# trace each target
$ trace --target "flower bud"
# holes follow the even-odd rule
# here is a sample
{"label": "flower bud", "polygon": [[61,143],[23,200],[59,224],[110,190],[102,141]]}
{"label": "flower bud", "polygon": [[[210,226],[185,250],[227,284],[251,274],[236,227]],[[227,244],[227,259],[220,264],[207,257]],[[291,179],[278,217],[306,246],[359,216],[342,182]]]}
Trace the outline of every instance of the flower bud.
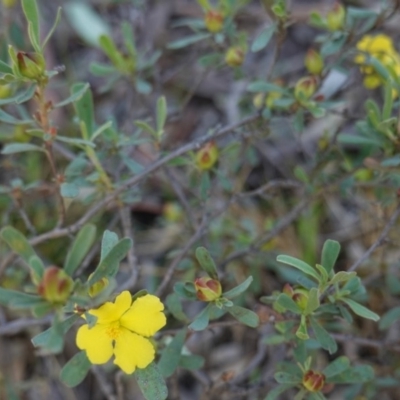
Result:
{"label": "flower bud", "polygon": [[60,303],[64,303],[68,299],[73,287],[73,281],[69,275],[67,275],[65,271],[59,268],[55,267],[48,267],[45,272],[41,282],[38,287],[38,292],[40,296],[41,296],[49,302],[55,304]]}
{"label": "flower bud", "polygon": [[216,280],[209,277],[202,277],[196,279],[194,283],[196,291],[196,295],[199,300],[207,302],[213,301],[221,297],[222,292],[222,288],[220,282]]}
{"label": "flower bud", "polygon": [[319,372],[311,371],[313,370],[309,370],[304,374],[303,378],[302,383],[306,390],[310,392],[318,392],[323,389],[323,388],[325,384],[325,375]]}
{"label": "flower bud", "polygon": [[4,84],[6,85],[0,85],[0,99],[4,99],[10,97],[11,93],[12,93],[11,86],[8,84]]}
{"label": "flower bud", "polygon": [[17,56],[18,69],[20,73],[23,77],[28,78],[32,80],[38,80],[44,76],[45,68],[45,61],[42,55],[38,53],[17,52],[16,58]]}
{"label": "flower bud", "polygon": [[88,290],[89,296],[93,298],[94,297],[96,296],[106,288],[109,284],[109,280],[105,277],[104,277],[92,285],[90,287]]}
{"label": "flower bud", "polygon": [[284,293],[290,297],[292,298],[293,294],[294,296],[294,291],[292,286],[288,283],[286,283],[283,288],[282,291]]}
{"label": "flower bud", "polygon": [[317,81],[315,77],[310,76],[308,77],[304,77],[297,81],[297,82],[294,89],[294,94],[297,100],[301,102],[305,100],[307,100],[316,92],[317,88]]}
{"label": "flower bud", "polygon": [[239,67],[243,63],[245,55],[245,52],[243,48],[238,46],[233,46],[235,47],[230,47],[227,51],[225,55],[225,60],[226,64],[232,67]]}
{"label": "flower bud", "polygon": [[324,63],[322,58],[320,54],[316,51],[313,49],[309,49],[307,52],[304,63],[307,70],[310,74],[316,75],[320,75],[324,67]]}
{"label": "flower bud", "polygon": [[293,301],[303,310],[305,310],[307,306],[309,296],[307,290],[298,288],[294,290],[294,294],[292,296]]}
{"label": "flower bud", "polygon": [[257,109],[261,109],[263,106],[263,102],[265,95],[262,93],[256,93],[258,94],[254,95],[253,99],[252,99],[254,107]]}
{"label": "flower bud", "polygon": [[224,20],[223,14],[219,11],[214,9],[211,9],[206,12],[204,20],[205,25],[208,31],[212,33],[216,33],[222,30],[223,26]]}
{"label": "flower bud", "polygon": [[173,202],[169,202],[164,205],[163,210],[163,215],[167,221],[172,222],[177,222],[181,220],[183,216],[182,210],[181,206],[177,203]]}
{"label": "flower bud", "polygon": [[208,170],[213,167],[213,165],[217,162],[219,153],[216,145],[215,142],[210,142],[206,144],[197,152],[195,160],[196,164],[196,166],[201,170]]}
{"label": "flower bud", "polygon": [[327,28],[331,31],[335,31],[339,30],[343,28],[345,23],[346,11],[342,4],[341,5],[338,1],[337,3],[335,3],[332,9],[328,13],[326,19],[327,24]]}

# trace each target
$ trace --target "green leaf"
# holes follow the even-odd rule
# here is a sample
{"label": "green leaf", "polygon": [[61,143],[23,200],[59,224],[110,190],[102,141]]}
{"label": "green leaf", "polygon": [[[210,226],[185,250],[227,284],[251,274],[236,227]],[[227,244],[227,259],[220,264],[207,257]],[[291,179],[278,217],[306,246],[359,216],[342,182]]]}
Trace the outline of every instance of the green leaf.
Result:
{"label": "green leaf", "polygon": [[189,355],[185,354],[186,355],[181,355],[181,357],[179,363],[179,367],[186,369],[193,370],[197,370],[203,367],[205,361],[203,357],[198,355],[192,355],[194,354]]}
{"label": "green leaf", "polygon": [[188,318],[184,312],[183,310],[181,301],[179,297],[176,293],[173,293],[168,295],[165,301],[165,303],[169,312],[173,315],[173,317],[180,321],[182,321],[186,323],[188,322]]}
{"label": "green leaf", "polygon": [[282,384],[269,391],[267,396],[266,396],[264,400],[276,400],[281,394],[295,386],[296,385],[288,384]]}
{"label": "green leaf", "polygon": [[102,49],[114,65],[114,66],[120,70],[124,71],[126,64],[126,62],[120,51],[119,51],[111,37],[107,35],[102,35],[99,40],[99,43]]}
{"label": "green leaf", "polygon": [[299,339],[304,340],[308,340],[309,338],[306,321],[306,317],[303,315],[301,315],[301,319],[300,324],[296,332],[296,335]]}
{"label": "green leaf", "polygon": [[320,305],[319,296],[319,290],[316,288],[312,288],[309,290],[307,304],[305,309],[304,312],[305,315],[309,315],[313,313]]}
{"label": "green leaf", "polygon": [[157,138],[157,133],[155,129],[150,126],[147,122],[138,120],[134,122],[136,126],[137,126],[144,131],[145,131],[149,133],[156,138]]}
{"label": "green leaf", "polygon": [[190,325],[189,324],[188,328],[195,331],[199,331],[203,330],[208,326],[210,315],[211,308],[211,304],[208,304],[194,319]]}
{"label": "green leaf", "polygon": [[74,240],[71,248],[66,257],[64,268],[65,272],[69,275],[72,276],[83,260],[87,253],[90,249],[95,241],[96,235],[96,227],[91,224],[85,224],[81,229],[77,235]]}
{"label": "green leaf", "polygon": [[0,288],[0,304],[11,307],[21,309],[27,309],[31,308],[35,305],[44,303],[44,301],[41,297],[12,290]]}
{"label": "green leaf", "polygon": [[313,330],[317,340],[324,349],[327,350],[331,354],[335,353],[337,350],[337,344],[330,334],[318,323],[316,319],[312,318],[310,318],[310,320],[311,326]]}
{"label": "green leaf", "polygon": [[64,341],[63,339],[67,332],[71,329],[74,324],[80,317],[78,314],[73,314],[67,318],[63,321],[59,321],[57,317],[53,321],[53,325],[48,329],[42,332],[31,339],[32,343],[35,347],[42,347],[46,349],[54,354],[60,353],[63,347]]}
{"label": "green leaf", "polygon": [[64,366],[61,371],[60,375],[61,381],[69,387],[74,387],[83,381],[92,366],[86,355],[86,351],[81,351],[73,356]]}
{"label": "green leaf", "polygon": [[[83,121],[86,127],[89,137],[82,139],[89,140],[94,130],[94,111],[92,93],[90,89],[91,88],[87,88],[87,83],[76,83],[72,86],[71,91],[72,95],[79,94],[78,99],[74,101],[74,105],[75,109],[80,121]],[[83,88],[86,88],[82,95]]]}
{"label": "green leaf", "polygon": [[251,284],[253,280],[253,276],[249,276],[246,280],[237,286],[230,290],[224,293],[223,292],[223,297],[227,298],[228,299],[233,299],[237,297],[246,291]]}
{"label": "green leaf", "polygon": [[300,376],[293,375],[287,372],[281,371],[280,372],[276,372],[274,375],[275,380],[279,383],[284,384],[288,384],[293,385],[297,384],[301,382],[301,378],[298,377]]}
{"label": "green leaf", "polygon": [[37,255],[30,244],[23,234],[14,228],[9,226],[2,229],[0,233],[1,238],[5,241],[12,250],[17,254],[28,264],[31,258]]}
{"label": "green leaf", "polygon": [[64,7],[67,19],[72,26],[81,38],[83,38],[86,42],[92,46],[99,47],[99,38],[103,35],[109,35],[111,30],[102,17],[98,13],[94,11],[92,7],[89,3],[77,1],[73,1],[65,3]]}
{"label": "green leaf", "polygon": [[27,143],[12,143],[5,146],[2,151],[1,154],[12,154],[31,151],[37,151],[44,152],[43,148],[33,144]]}
{"label": "green leaf", "polygon": [[196,291],[196,290],[193,283],[191,282],[176,282],[174,286],[174,292],[180,297],[190,300],[197,300]]}
{"label": "green leaf", "polygon": [[381,318],[377,314],[368,309],[364,306],[358,303],[353,300],[346,298],[341,298],[340,300],[346,303],[351,309],[355,314],[367,319],[370,319],[374,321],[377,321]]}
{"label": "green leaf", "polygon": [[3,122],[14,125],[27,124],[29,124],[34,121],[30,120],[32,119],[20,120],[18,119],[9,114],[4,111],[0,109],[0,121]]}
{"label": "green leaf", "polygon": [[28,88],[21,92],[19,92],[12,97],[9,97],[4,99],[0,99],[0,105],[4,105],[13,103],[20,104],[25,102],[29,100],[33,97],[36,87],[36,85],[32,85],[28,87]]}
{"label": "green leaf", "polygon": [[167,399],[168,394],[168,390],[164,380],[160,372],[157,367],[157,365],[153,362],[148,366],[144,369],[136,369],[134,375],[145,399],[148,400],[163,400]]}
{"label": "green leaf", "polygon": [[167,47],[169,49],[180,49],[185,47],[194,43],[196,43],[212,36],[208,33],[201,33],[190,36],[188,36],[182,39],[177,40],[168,44]]}
{"label": "green leaf", "polygon": [[379,322],[379,329],[381,330],[385,330],[389,328],[393,323],[400,319],[400,306],[398,306],[391,309],[382,316]]}
{"label": "green leaf", "polygon": [[129,238],[124,238],[117,243],[100,262],[99,264],[88,281],[88,286],[92,285],[104,277],[113,277],[117,272],[120,261],[125,257],[132,245],[132,240]]}
{"label": "green leaf", "polygon": [[135,81],[135,88],[137,92],[143,94],[147,94],[151,93],[152,89],[152,87],[150,83],[142,79],[138,78]]}
{"label": "green leaf", "polygon": [[234,305],[230,307],[226,307],[225,310],[230,313],[233,317],[243,324],[250,327],[254,328],[258,327],[260,322],[259,319],[258,315],[254,312],[245,308],[235,305]]}
{"label": "green leaf", "polygon": [[283,94],[287,94],[287,91],[282,87],[281,86],[270,83],[263,81],[256,81],[251,83],[250,83],[247,88],[248,91],[253,92],[260,92],[264,93],[275,92]]}
{"label": "green leaf", "polygon": [[137,56],[136,46],[135,45],[133,29],[131,24],[125,21],[123,21],[121,27],[122,34],[124,39],[124,44],[129,53],[129,54],[133,60],[135,60]]}
{"label": "green leaf", "polygon": [[28,29],[31,42],[33,46],[37,52],[41,53],[40,42],[40,34],[39,15],[37,7],[36,0],[22,0],[22,6],[24,14],[28,22]]}
{"label": "green leaf", "polygon": [[276,24],[271,24],[271,25],[263,29],[253,42],[251,47],[251,51],[253,52],[257,52],[261,50],[267,46],[271,39],[276,29]]}
{"label": "green leaf", "polygon": [[333,269],[340,251],[340,246],[339,242],[329,239],[327,240],[326,240],[323,246],[321,263],[323,267],[324,267],[328,274],[330,274]]}
{"label": "green leaf", "polygon": [[74,198],[78,196],[79,194],[79,187],[72,183],[71,183],[66,182],[62,183],[60,188],[61,196],[64,198]]}
{"label": "green leaf", "polygon": [[324,368],[323,373],[327,379],[328,379],[345,371],[349,369],[350,367],[350,363],[349,359],[345,356],[341,356],[337,358]]}
{"label": "green leaf", "polygon": [[90,72],[94,75],[99,76],[106,76],[108,75],[117,73],[117,69],[113,66],[106,64],[96,62],[92,62],[89,67]]}
{"label": "green leaf", "polygon": [[288,310],[296,314],[300,314],[302,313],[302,309],[296,304],[294,300],[285,293],[281,293],[278,297],[276,301],[277,304],[282,307],[286,310]]}
{"label": "green leaf", "polygon": [[369,137],[350,134],[345,134],[343,133],[338,135],[338,142],[344,144],[360,145],[375,146],[381,147],[383,144],[383,140],[378,139]]}
{"label": "green leaf", "polygon": [[213,279],[214,279],[218,280],[218,276],[216,266],[214,261],[206,248],[202,247],[198,247],[196,250],[195,254],[198,261],[200,265],[207,274]]}
{"label": "green leaf", "polygon": [[0,60],[0,73],[5,74],[12,74],[12,69],[9,65],[4,62]]}
{"label": "green leaf", "polygon": [[187,331],[186,329],[183,329],[177,333],[173,339],[169,344],[163,351],[159,361],[158,366],[159,370],[164,378],[170,377],[175,371],[179,364],[181,356],[183,346],[185,342]]}
{"label": "green leaf", "polygon": [[54,108],[56,108],[64,106],[77,101],[81,99],[90,86],[89,83],[81,83],[77,88],[69,97],[54,105]]}
{"label": "green leaf", "polygon": [[368,365],[360,365],[348,369],[339,374],[337,374],[328,379],[328,383],[340,383],[338,384],[354,383],[361,384],[359,383],[367,382],[372,380],[374,376],[374,371],[372,367]]}
{"label": "green leaf", "polygon": [[277,257],[277,261],[286,264],[290,265],[301,271],[306,274],[311,276],[317,280],[317,281],[321,280],[316,270],[308,264],[303,261],[293,257],[285,255],[281,255]]}
{"label": "green leaf", "polygon": [[60,7],[58,7],[56,17],[55,19],[52,27],[46,36],[46,37],[42,44],[42,49],[44,49],[54,32],[60,20],[61,16],[61,12],[62,8]]}
{"label": "green leaf", "polygon": [[161,96],[157,101],[156,126],[157,125],[158,138],[160,138],[162,133],[163,133],[164,127],[166,121],[167,115],[167,105],[165,96]]}
{"label": "green leaf", "polygon": [[33,278],[34,283],[37,284],[42,280],[45,268],[45,267],[41,259],[36,255],[33,256],[29,258],[29,264],[32,270]]}
{"label": "green leaf", "polygon": [[331,285],[338,283],[345,282],[349,281],[351,279],[357,275],[356,272],[354,272],[340,271],[333,276],[329,283]]}
{"label": "green leaf", "polygon": [[105,230],[103,234],[101,246],[101,260],[103,260],[114,246],[118,243],[118,238],[117,234],[111,231],[107,230]]}

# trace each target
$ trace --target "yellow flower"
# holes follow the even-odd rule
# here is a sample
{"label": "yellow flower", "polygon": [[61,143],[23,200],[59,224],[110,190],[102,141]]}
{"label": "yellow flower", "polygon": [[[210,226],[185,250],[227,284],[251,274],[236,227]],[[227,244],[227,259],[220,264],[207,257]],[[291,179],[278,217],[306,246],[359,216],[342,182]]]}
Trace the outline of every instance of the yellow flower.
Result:
{"label": "yellow flower", "polygon": [[153,295],[147,295],[140,297],[133,302],[129,291],[124,291],[116,297],[114,302],[107,302],[97,309],[92,309],[88,312],[97,318],[95,325],[90,328],[88,324],[81,326],[77,333],[76,342],[79,349],[85,350],[89,361],[93,364],[103,364],[108,362],[114,354],[114,363],[122,369],[125,373],[130,374],[134,372],[136,368],[145,368],[155,359],[155,350],[151,342],[148,338],[153,335],[166,324],[166,318],[162,311],[164,307],[159,298]]}
{"label": "yellow flower", "polygon": [[388,71],[392,77],[400,75],[400,54],[396,51],[391,38],[383,34],[379,34],[375,36],[365,35],[357,44],[357,48],[361,53],[356,55],[354,58],[354,62],[360,65],[360,70],[364,75],[364,86],[368,89],[374,89],[381,85],[384,81],[374,68],[374,67],[368,64],[368,55],[377,59]]}

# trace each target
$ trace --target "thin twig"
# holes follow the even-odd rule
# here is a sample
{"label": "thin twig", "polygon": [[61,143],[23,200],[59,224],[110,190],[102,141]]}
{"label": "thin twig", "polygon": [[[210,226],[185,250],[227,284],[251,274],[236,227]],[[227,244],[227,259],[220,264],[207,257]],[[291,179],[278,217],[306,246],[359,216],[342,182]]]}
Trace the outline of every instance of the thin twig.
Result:
{"label": "thin twig", "polygon": [[347,334],[343,334],[331,333],[332,337],[339,342],[345,342],[343,343],[353,342],[359,345],[380,349],[384,348],[388,348],[392,351],[400,352],[400,345],[388,342],[370,339],[361,337],[357,337]]}
{"label": "thin twig", "polygon": [[20,333],[27,329],[35,326],[44,325],[49,325],[51,322],[53,317],[50,315],[43,318],[38,319],[30,318],[23,318],[19,319],[9,322],[0,325],[0,336],[13,335]]}
{"label": "thin twig", "polygon": [[103,371],[100,367],[96,366],[92,366],[91,370],[97,381],[102,392],[107,399],[108,400],[118,400],[111,385],[108,381]]}
{"label": "thin twig", "polygon": [[[68,227],[62,228],[58,227],[52,230],[29,240],[30,244],[34,246],[48,240],[74,234],[76,232],[95,215],[128,189],[137,184],[149,175],[165,165],[175,158],[193,150],[200,148],[203,144],[213,140],[219,139],[227,135],[233,131],[255,121],[261,117],[257,113],[229,126],[220,129],[211,135],[207,134],[173,151],[155,162],[140,173],[127,180],[112,193],[107,196],[89,209],[78,221]],[[0,265],[0,275],[2,274],[6,266],[14,259],[14,255],[10,254],[9,256],[5,257]]]}
{"label": "thin twig", "polygon": [[354,271],[366,260],[368,259],[375,250],[377,248],[384,244],[387,236],[400,215],[400,203],[386,225],[382,231],[381,235],[378,238],[364,254],[349,268],[348,272]]}

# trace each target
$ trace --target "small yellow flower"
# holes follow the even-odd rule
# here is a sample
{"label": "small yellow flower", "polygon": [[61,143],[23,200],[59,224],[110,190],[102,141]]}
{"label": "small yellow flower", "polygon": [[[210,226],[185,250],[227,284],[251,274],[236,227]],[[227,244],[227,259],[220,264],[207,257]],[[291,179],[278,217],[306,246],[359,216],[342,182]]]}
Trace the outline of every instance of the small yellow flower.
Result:
{"label": "small yellow flower", "polygon": [[[384,83],[383,79],[371,65],[368,65],[368,55],[373,57],[380,61],[380,62],[388,71],[391,76],[400,76],[400,54],[396,51],[391,38],[384,34],[379,34],[375,36],[366,35],[358,42],[356,47],[361,52],[354,57],[354,62],[360,65],[360,70],[364,75],[364,86],[368,89],[375,89]],[[396,96],[397,92],[393,92],[394,96]]]}
{"label": "small yellow flower", "polygon": [[213,9],[209,9],[206,13],[204,19],[205,25],[209,32],[214,33],[220,32],[222,30],[224,22],[224,17],[222,13],[218,10]]}
{"label": "small yellow flower", "polygon": [[134,372],[136,368],[145,368],[155,359],[155,350],[148,337],[152,336],[166,324],[166,318],[162,311],[164,307],[159,298],[153,295],[147,295],[140,297],[133,302],[129,291],[124,291],[116,297],[115,302],[107,302],[97,309],[90,309],[89,313],[98,318],[95,324],[91,329],[87,323],[81,326],[77,332],[76,341],[78,348],[85,351],[89,360],[92,364],[103,364],[108,362],[114,354],[114,363],[129,375]]}

